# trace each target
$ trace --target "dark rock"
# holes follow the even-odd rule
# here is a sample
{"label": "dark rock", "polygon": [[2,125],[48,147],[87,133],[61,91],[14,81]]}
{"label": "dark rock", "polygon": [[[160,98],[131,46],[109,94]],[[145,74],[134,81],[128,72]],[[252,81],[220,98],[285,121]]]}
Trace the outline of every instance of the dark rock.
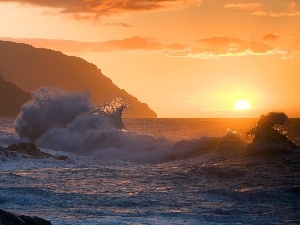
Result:
{"label": "dark rock", "polygon": [[59,156],[54,158],[58,159],[56,160],[60,160],[64,161],[68,160],[68,157],[66,156]]}
{"label": "dark rock", "polygon": [[13,151],[17,152],[21,154],[25,154],[34,158],[39,159],[52,158],[52,155],[47,153],[41,152],[34,144],[28,143],[19,143],[17,144],[13,144],[7,147],[6,150]]}
{"label": "dark rock", "polygon": [[10,145],[4,150],[0,151],[4,154],[17,153],[21,154],[21,157],[25,158],[29,158],[42,159],[53,158],[58,160],[62,160],[64,161],[68,160],[68,157],[66,156],[54,156],[48,153],[43,152],[33,144],[31,143],[17,143],[19,144],[14,144]]}
{"label": "dark rock", "polygon": [[0,224],[3,225],[52,225],[51,222],[38,217],[31,217],[22,215],[20,216],[14,215],[14,214],[0,209]]}

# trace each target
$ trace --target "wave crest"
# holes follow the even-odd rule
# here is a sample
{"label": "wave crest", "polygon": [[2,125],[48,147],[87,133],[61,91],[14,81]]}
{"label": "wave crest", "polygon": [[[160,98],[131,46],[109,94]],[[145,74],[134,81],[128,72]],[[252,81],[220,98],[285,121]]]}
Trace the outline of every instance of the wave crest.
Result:
{"label": "wave crest", "polygon": [[42,136],[48,130],[52,128],[59,127],[65,127],[76,118],[80,114],[88,112],[92,109],[92,105],[89,101],[89,97],[87,93],[77,93],[65,92],[57,88],[43,87],[45,88],[41,88],[32,94],[32,100],[23,106],[20,113],[17,118],[15,124],[15,129],[18,134],[22,137],[28,138],[33,142]]}
{"label": "wave crest", "polygon": [[[227,134],[223,137],[202,137],[192,140],[183,140],[176,142],[163,138],[156,138],[150,135],[140,135],[134,132],[126,130],[122,120],[122,114],[128,105],[123,103],[120,98],[116,98],[112,102],[96,107],[90,103],[88,93],[65,92],[56,88],[42,88],[32,95],[33,99],[28,103],[22,107],[22,110],[15,123],[15,128],[18,134],[22,137],[26,137],[35,142],[38,146],[58,151],[64,151],[86,156],[92,156],[106,160],[122,160],[139,162],[154,163],[182,159],[198,157],[200,155],[216,153],[222,157],[232,157],[245,153],[246,143],[241,140],[240,135],[236,132],[231,130],[227,130]],[[275,136],[270,134],[269,129],[277,131],[271,126],[275,120],[275,124],[280,124],[284,122],[285,117],[280,115],[268,120],[269,116],[263,118],[261,121],[272,121],[267,123],[271,125],[263,126],[266,122],[258,124],[256,128],[251,131],[255,134],[254,142],[258,142],[258,147],[263,144],[261,140]],[[278,141],[277,135],[275,140]]]}

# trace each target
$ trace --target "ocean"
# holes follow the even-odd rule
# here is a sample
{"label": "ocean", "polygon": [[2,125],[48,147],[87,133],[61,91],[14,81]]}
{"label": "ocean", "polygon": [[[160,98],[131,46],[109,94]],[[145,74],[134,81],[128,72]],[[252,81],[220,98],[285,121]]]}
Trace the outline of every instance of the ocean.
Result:
{"label": "ocean", "polygon": [[[118,98],[109,103],[96,107],[89,102],[88,93],[72,93],[50,88],[42,88],[32,94],[32,100],[23,106],[20,113],[16,119],[0,118],[0,176],[0,208],[18,214],[41,217],[50,221],[54,225],[135,224],[254,224],[300,224],[300,150],[296,145],[300,146],[300,119],[291,119],[286,122],[287,118],[284,113],[271,113],[256,119],[122,119],[122,113],[128,106]],[[12,153],[7,146],[24,142],[32,142],[42,151],[56,157],[35,159],[26,151]],[[57,156],[63,156],[65,160],[58,160]],[[249,129],[252,136],[246,135]]]}
{"label": "ocean", "polygon": [[[85,133],[77,134],[76,139],[84,139],[89,144],[84,144],[66,135],[64,130],[59,130],[59,136],[63,136],[63,142],[75,142],[76,145],[64,145],[56,138],[50,140],[50,136],[37,140],[38,146],[44,151],[54,154],[64,154],[70,158],[66,162],[53,159],[18,159],[0,158],[0,209],[30,216],[38,216],[51,221],[53,225],[110,224],[150,224],[300,224],[300,152],[277,154],[248,154],[246,148],[253,138],[246,135],[247,131],[255,126],[256,119],[123,119],[125,128],[118,133],[110,127],[104,136],[104,131],[95,138],[91,132],[86,138]],[[12,143],[29,141],[19,137],[14,128],[14,118],[0,118],[0,146],[7,146]],[[300,119],[290,119],[283,128],[294,142],[300,147]],[[231,138],[229,129],[239,132]],[[106,144],[97,145],[95,140]],[[69,148],[80,147],[72,152]],[[87,129],[101,129],[98,127],[91,127]],[[80,151],[87,151],[83,155]]]}

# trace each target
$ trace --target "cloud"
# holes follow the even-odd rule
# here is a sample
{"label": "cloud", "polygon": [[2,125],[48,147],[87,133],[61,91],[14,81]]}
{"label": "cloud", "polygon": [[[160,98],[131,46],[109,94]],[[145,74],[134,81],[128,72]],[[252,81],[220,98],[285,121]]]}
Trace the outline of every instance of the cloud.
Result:
{"label": "cloud", "polygon": [[250,51],[254,53],[266,53],[271,50],[274,49],[270,45],[263,43],[253,41],[249,41],[236,38],[224,37],[209,37],[211,38],[200,39],[199,42],[203,43],[205,48],[210,52],[217,54],[235,54],[242,53],[247,51],[249,52]]}
{"label": "cloud", "polygon": [[114,26],[125,27],[128,28],[126,27],[130,27],[132,26],[126,23],[106,23],[103,25],[108,26]]}
{"label": "cloud", "polygon": [[[261,55],[259,56],[276,55],[283,59],[291,59],[299,56],[299,50],[298,53],[296,48],[294,51],[289,50],[289,48],[281,47],[277,46],[277,47],[261,42],[249,40],[245,40],[237,38],[231,37],[211,37],[198,40],[199,45],[193,47],[187,48],[187,46],[184,50],[169,54],[176,56],[184,57],[203,58],[201,59],[224,57],[240,57],[252,55]],[[276,34],[272,34],[264,36],[270,39],[278,38]]]}
{"label": "cloud", "polygon": [[202,0],[136,0],[73,0],[65,0],[67,1],[59,0],[0,0],[0,2],[13,2],[29,4],[41,7],[46,7],[56,9],[59,13],[72,15],[75,19],[89,19],[93,18],[96,19],[102,16],[127,12],[132,12],[149,11],[160,10],[173,9],[185,7],[192,5],[200,5]]}
{"label": "cloud", "polygon": [[170,45],[166,46],[168,50],[169,49],[175,51],[182,51],[186,49],[187,48],[184,44],[178,43],[177,43]]}
{"label": "cloud", "polygon": [[262,40],[267,41],[274,41],[278,39],[278,34],[271,33],[266,35],[262,38]]}
{"label": "cloud", "polygon": [[276,12],[260,11],[256,11],[254,12],[253,12],[249,15],[258,16],[264,16],[277,18],[282,17],[293,17],[300,16],[300,11],[283,12]]}
{"label": "cloud", "polygon": [[[228,57],[239,57],[253,55],[279,55],[282,59],[293,58],[294,54],[290,51],[276,47],[270,45],[262,42],[247,40],[231,37],[210,37],[208,38],[199,39],[194,46],[186,46],[178,44],[174,45],[168,46],[169,48],[167,53],[172,56],[181,57],[187,57],[207,59],[209,58]],[[174,49],[177,51],[170,51]]]}
{"label": "cloud", "polygon": [[222,5],[226,9],[232,9],[238,11],[245,11],[249,13],[249,15],[256,16],[261,16],[277,18],[282,17],[291,17],[300,16],[300,11],[296,9],[299,8],[295,2],[290,2],[284,5],[283,4],[284,8],[278,11],[271,11],[266,8],[263,4],[256,2],[252,2],[254,3],[233,3]]}
{"label": "cloud", "polygon": [[287,5],[289,10],[290,10],[294,9],[297,5],[297,3],[295,2],[289,2],[291,3],[287,3],[289,4]]}
{"label": "cloud", "polygon": [[[163,54],[168,56],[179,57],[208,58],[255,55],[280,55],[283,59],[291,58],[296,54],[286,48],[278,48],[262,42],[247,40],[231,37],[210,37],[197,40],[193,45],[186,45],[181,43],[177,43],[166,45],[155,39],[136,36],[127,38],[118,40],[110,40],[102,42],[82,42],[67,40],[41,39],[15,38],[0,38],[0,40],[3,40],[29,44],[35,47],[42,48],[47,48],[67,53],[102,52],[111,52],[122,51],[140,53],[152,53]],[[279,37],[275,34],[268,34],[263,37],[263,41],[270,41],[275,40]],[[292,42],[295,44],[297,39]]]}
{"label": "cloud", "polygon": [[103,42],[83,42],[67,40],[47,39],[39,39],[33,38],[34,39],[25,38],[1,38],[2,40],[11,41],[19,43],[26,43],[38,48],[48,48],[54,50],[65,52],[79,53],[84,52],[104,52],[119,51],[142,50],[158,50],[162,48],[161,43],[151,38],[145,38],[137,36],[119,40],[111,40]]}
{"label": "cloud", "polygon": [[136,37],[133,37],[121,40],[111,40],[106,42],[102,42],[102,45],[109,49],[126,50],[133,50],[137,49],[148,50],[155,50],[160,49],[162,48],[161,43],[158,42],[153,39],[149,38],[143,38],[138,36],[134,36]]}
{"label": "cloud", "polygon": [[239,11],[250,11],[259,9],[263,8],[263,5],[259,3],[230,3],[232,4],[227,4],[223,5],[224,8],[229,9],[233,9]]}

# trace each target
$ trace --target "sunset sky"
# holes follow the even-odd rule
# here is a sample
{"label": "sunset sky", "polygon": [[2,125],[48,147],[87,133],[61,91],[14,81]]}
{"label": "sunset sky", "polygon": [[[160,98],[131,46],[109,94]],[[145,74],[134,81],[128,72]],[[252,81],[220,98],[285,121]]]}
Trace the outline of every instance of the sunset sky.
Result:
{"label": "sunset sky", "polygon": [[[118,86],[147,104],[161,117],[256,117],[263,113],[273,110],[286,112],[289,117],[300,117],[300,0],[169,0],[18,0],[0,0],[0,39],[31,44],[36,47],[42,47],[61,51],[68,55],[79,56],[94,64]],[[247,100],[252,107],[248,110],[234,110],[236,101],[241,99]]]}

